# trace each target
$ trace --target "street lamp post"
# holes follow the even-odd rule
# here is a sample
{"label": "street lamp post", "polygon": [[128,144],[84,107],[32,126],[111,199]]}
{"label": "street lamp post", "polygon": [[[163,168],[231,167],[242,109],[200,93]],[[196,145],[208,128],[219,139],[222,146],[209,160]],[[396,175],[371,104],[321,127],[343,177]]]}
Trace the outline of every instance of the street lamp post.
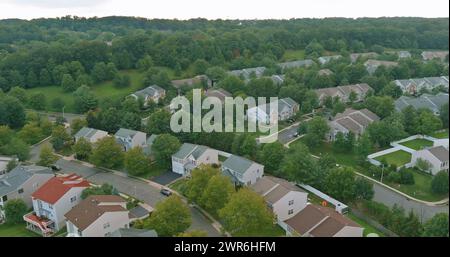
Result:
{"label": "street lamp post", "polygon": [[382,172],[380,182],[382,183],[384,171],[384,164],[382,164]]}

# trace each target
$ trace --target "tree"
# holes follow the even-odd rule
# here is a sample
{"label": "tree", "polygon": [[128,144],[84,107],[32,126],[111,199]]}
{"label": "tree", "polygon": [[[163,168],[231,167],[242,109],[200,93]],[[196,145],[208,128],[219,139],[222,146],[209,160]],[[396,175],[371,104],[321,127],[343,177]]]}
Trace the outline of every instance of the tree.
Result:
{"label": "tree", "polygon": [[201,206],[212,213],[217,214],[217,211],[223,208],[230,198],[235,191],[234,186],[231,182],[230,178],[220,174],[216,174],[210,178],[204,191],[200,199]]}
{"label": "tree", "polygon": [[8,125],[11,129],[15,129],[20,128],[24,125],[26,117],[25,110],[23,106],[18,99],[13,97],[0,95],[0,125]]}
{"label": "tree", "polygon": [[282,175],[286,177],[290,180],[300,183],[310,184],[314,184],[317,178],[316,175],[317,165],[315,160],[310,154],[308,149],[305,145],[301,144],[297,144],[290,147],[288,151],[285,155],[280,165],[280,171]]}
{"label": "tree", "polygon": [[152,58],[148,55],[145,55],[144,57],[140,59],[137,63],[137,68],[141,71],[145,71],[149,69],[149,68],[153,66],[153,62]]}
{"label": "tree", "polygon": [[449,104],[447,103],[441,107],[439,116],[441,120],[444,127],[447,128],[449,127]]}
{"label": "tree", "polygon": [[234,236],[260,236],[261,228],[267,228],[273,226],[274,216],[268,209],[266,204],[263,198],[253,191],[247,188],[242,188],[236,193],[232,195],[229,201],[219,212],[219,216],[223,222],[224,227]]}
{"label": "tree", "polygon": [[352,202],[357,196],[356,191],[355,174],[353,169],[348,167],[343,167],[334,169],[329,173],[325,179],[325,186],[326,192],[334,197],[339,200],[345,202]]}
{"label": "tree", "polygon": [[62,78],[61,84],[62,90],[66,92],[70,92],[75,91],[77,85],[74,80],[70,74],[64,74]]}
{"label": "tree", "polygon": [[91,143],[84,138],[80,138],[72,147],[73,150],[77,159],[82,160],[87,160],[90,155],[92,152],[92,147]]}
{"label": "tree", "polygon": [[366,99],[366,107],[371,111],[378,115],[380,118],[384,118],[388,116],[395,110],[394,101],[391,96],[371,96]]}
{"label": "tree", "polygon": [[169,134],[160,134],[155,140],[152,146],[152,153],[153,151],[155,157],[155,161],[160,165],[166,167],[170,166],[171,156],[178,151],[181,145],[178,139],[175,137]]}
{"label": "tree", "polygon": [[21,103],[26,104],[28,100],[28,98],[26,90],[21,87],[15,86],[16,87],[12,87],[8,93],[9,96],[17,98]]}
{"label": "tree", "polygon": [[142,148],[140,147],[135,147],[126,152],[125,155],[124,164],[125,168],[129,174],[133,175],[137,175],[142,174],[149,170],[150,168],[150,160],[144,153]]}
{"label": "tree", "polygon": [[81,198],[84,199],[91,195],[119,195],[119,193],[116,188],[115,188],[111,185],[107,183],[104,183],[100,186],[94,186],[87,188],[82,191]]}
{"label": "tree", "polygon": [[138,113],[126,112],[122,112],[122,119],[120,123],[120,125],[123,129],[124,128],[135,130],[140,130],[141,128],[142,120]]}
{"label": "tree", "polygon": [[37,123],[33,122],[27,124],[20,130],[18,134],[21,139],[25,142],[29,144],[34,144],[38,142],[42,139],[43,134],[42,130],[38,125]]}
{"label": "tree", "polygon": [[449,237],[449,217],[447,213],[440,213],[436,214],[429,220],[424,224],[424,228],[422,236],[429,237]]}
{"label": "tree", "polygon": [[23,223],[23,216],[27,213],[28,209],[27,205],[25,203],[22,199],[9,199],[4,206],[4,210],[7,223],[10,224],[18,224]]}
{"label": "tree", "polygon": [[418,132],[424,135],[429,134],[441,128],[442,128],[442,121],[429,110],[425,109],[419,112],[419,123]]}
{"label": "tree", "polygon": [[185,193],[189,201],[194,202],[200,204],[200,200],[204,192],[207,187],[208,183],[211,178],[219,173],[218,169],[206,165],[202,165],[191,171],[191,178],[186,185],[186,189]]}
{"label": "tree", "polygon": [[207,237],[207,232],[203,230],[192,230],[188,231],[181,233],[176,236],[180,237]]}
{"label": "tree", "polygon": [[286,152],[286,148],[281,143],[277,142],[273,143],[263,145],[262,149],[258,154],[258,160],[264,165],[266,170],[271,171],[277,171],[284,156]]}
{"label": "tree", "polygon": [[400,179],[400,183],[402,184],[409,185],[413,185],[415,182],[413,172],[409,170],[404,167],[402,167],[399,171]]}
{"label": "tree", "polygon": [[420,158],[417,158],[416,161],[415,167],[416,167],[420,170],[424,171],[429,172],[432,167],[432,164],[428,161],[424,159]]}
{"label": "tree", "polygon": [[203,59],[197,59],[193,64],[193,71],[195,75],[204,74],[208,68],[209,67],[209,63]]}
{"label": "tree", "polygon": [[55,151],[59,151],[61,150],[72,143],[72,139],[70,135],[67,132],[64,126],[60,125],[55,127],[54,127],[52,131],[52,137],[50,141]]}
{"label": "tree", "polygon": [[65,105],[65,102],[60,98],[54,98],[53,100],[52,98],[51,105],[52,107],[57,110],[61,110]]}
{"label": "tree", "polygon": [[267,98],[275,96],[278,94],[278,86],[273,83],[272,79],[268,78],[257,78],[249,81],[246,87],[246,90],[247,94],[256,97],[267,97]]}
{"label": "tree", "polygon": [[113,83],[115,87],[120,88],[124,88],[129,86],[131,82],[131,79],[129,75],[123,74],[125,75],[117,74],[116,74],[113,80]]}
{"label": "tree", "polygon": [[78,111],[82,113],[95,109],[98,105],[98,101],[94,94],[91,92],[89,87],[85,85],[81,85],[73,94],[74,98],[74,103],[75,107]]}
{"label": "tree", "polygon": [[373,198],[374,194],[373,185],[367,180],[363,178],[357,178],[355,182],[355,187],[356,197],[360,199],[369,200],[370,200]]}
{"label": "tree", "polygon": [[15,137],[11,139],[9,143],[3,146],[0,145],[0,152],[7,155],[16,155],[20,161],[23,161],[29,158],[30,147],[24,142],[20,139]]}
{"label": "tree", "polygon": [[156,230],[159,236],[173,236],[183,232],[188,229],[192,222],[191,214],[189,209],[187,205],[176,195],[172,195],[165,200],[161,202],[157,203],[154,211],[148,221],[144,226],[147,228]]}
{"label": "tree", "polygon": [[307,124],[307,132],[305,136],[305,142],[308,146],[312,148],[315,147],[320,144],[325,137],[325,136],[329,131],[330,129],[325,119],[319,116],[315,116],[315,117],[308,121]]}
{"label": "tree", "polygon": [[333,108],[332,115],[334,116],[339,113],[341,113],[345,111],[346,106],[343,102],[339,101],[337,101],[333,104]]}
{"label": "tree", "polygon": [[114,137],[104,137],[96,142],[96,146],[93,150],[90,160],[95,166],[100,167],[104,167],[110,169],[114,169],[121,168],[123,164],[124,160],[124,155],[122,147],[116,142]]}
{"label": "tree", "polygon": [[28,103],[31,108],[37,110],[45,110],[46,108],[46,97],[44,93],[38,92],[39,93],[35,93],[30,96]]}
{"label": "tree", "polygon": [[208,78],[214,82],[222,80],[226,75],[226,71],[223,68],[215,66],[216,67],[211,67],[206,70],[205,73],[208,77]]}
{"label": "tree", "polygon": [[58,160],[58,158],[55,154],[54,156],[53,152],[49,145],[45,145],[41,148],[40,155],[40,159],[38,163],[38,165],[49,167],[53,164]]}
{"label": "tree", "polygon": [[70,124],[71,132],[72,135],[74,135],[80,130],[84,127],[87,126],[87,121],[84,119],[80,118],[76,118],[72,120]]}
{"label": "tree", "polygon": [[431,191],[437,194],[447,194],[449,191],[449,176],[447,172],[443,171],[439,171],[433,178],[431,184]]}
{"label": "tree", "polygon": [[147,122],[146,132],[149,134],[161,134],[166,133],[171,130],[170,129],[170,123],[171,115],[168,111],[161,109],[151,114],[148,119]]}
{"label": "tree", "polygon": [[404,123],[405,131],[409,133],[410,134],[414,134],[418,133],[419,127],[419,116],[416,110],[410,105],[408,106],[402,110],[402,112],[404,119]]}

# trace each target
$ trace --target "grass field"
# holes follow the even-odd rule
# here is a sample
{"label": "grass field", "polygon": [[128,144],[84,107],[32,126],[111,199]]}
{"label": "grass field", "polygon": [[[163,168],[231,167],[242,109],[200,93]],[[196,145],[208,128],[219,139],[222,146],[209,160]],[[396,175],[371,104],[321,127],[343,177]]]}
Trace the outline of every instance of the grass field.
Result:
{"label": "grass field", "polygon": [[432,136],[432,137],[440,139],[449,138],[449,131],[447,128],[446,130],[438,131],[431,134],[430,136]]}
{"label": "grass field", "polygon": [[282,60],[285,61],[289,61],[300,60],[305,58],[304,50],[286,50],[283,55]]}
{"label": "grass field", "polygon": [[400,144],[409,148],[416,150],[420,150],[426,147],[433,146],[433,142],[425,139],[418,138],[413,140],[412,140],[401,143]]}
{"label": "grass field", "polygon": [[350,219],[357,223],[362,227],[364,228],[363,234],[365,238],[368,234],[373,233],[375,233],[379,235],[380,237],[384,237],[385,235],[380,231],[374,227],[363,220],[357,217],[353,214],[350,211],[349,213],[345,215]]}
{"label": "grass field", "polygon": [[380,162],[384,160],[390,165],[395,165],[398,167],[410,162],[411,160],[411,154],[407,152],[402,150],[400,150],[384,155],[380,156],[375,158],[375,160],[380,161]]}
{"label": "grass field", "polygon": [[0,225],[0,237],[39,237],[39,235],[26,229],[26,225],[24,224],[4,224]]}

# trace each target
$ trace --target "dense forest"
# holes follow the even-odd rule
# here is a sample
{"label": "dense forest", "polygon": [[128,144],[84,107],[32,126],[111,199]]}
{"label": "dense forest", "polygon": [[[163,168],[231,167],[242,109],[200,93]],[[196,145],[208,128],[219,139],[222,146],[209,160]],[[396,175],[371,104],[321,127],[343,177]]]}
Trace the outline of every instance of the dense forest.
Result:
{"label": "dense forest", "polygon": [[[77,84],[88,84],[112,79],[116,70],[139,68],[149,62],[155,66],[163,66],[175,70],[175,77],[197,60],[205,61],[204,67],[213,66],[220,66],[226,69],[238,69],[247,67],[264,66],[268,67],[281,59],[286,50],[305,50],[307,57],[317,57],[329,52],[344,54],[355,52],[371,51],[375,47],[382,47],[392,49],[448,49],[448,40],[449,26],[448,19],[402,18],[371,18],[351,19],[339,18],[317,19],[267,20],[216,20],[194,19],[186,21],[170,20],[149,20],[141,18],[122,17],[84,18],[67,16],[55,19],[37,19],[29,21],[12,19],[0,21],[0,89],[8,91],[15,86],[27,88],[52,85],[68,84],[68,91],[75,90],[72,80]],[[193,75],[204,72],[205,68],[192,71]]]}

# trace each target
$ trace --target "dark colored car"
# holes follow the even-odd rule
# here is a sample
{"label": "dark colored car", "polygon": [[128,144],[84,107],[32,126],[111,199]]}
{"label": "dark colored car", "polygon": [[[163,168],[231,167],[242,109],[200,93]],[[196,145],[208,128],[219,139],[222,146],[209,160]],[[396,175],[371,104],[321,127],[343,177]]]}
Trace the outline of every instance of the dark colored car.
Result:
{"label": "dark colored car", "polygon": [[162,194],[166,196],[170,196],[172,193],[169,189],[163,188],[162,188],[160,192]]}
{"label": "dark colored car", "polygon": [[62,169],[57,165],[52,165],[51,168],[53,171],[59,171]]}

